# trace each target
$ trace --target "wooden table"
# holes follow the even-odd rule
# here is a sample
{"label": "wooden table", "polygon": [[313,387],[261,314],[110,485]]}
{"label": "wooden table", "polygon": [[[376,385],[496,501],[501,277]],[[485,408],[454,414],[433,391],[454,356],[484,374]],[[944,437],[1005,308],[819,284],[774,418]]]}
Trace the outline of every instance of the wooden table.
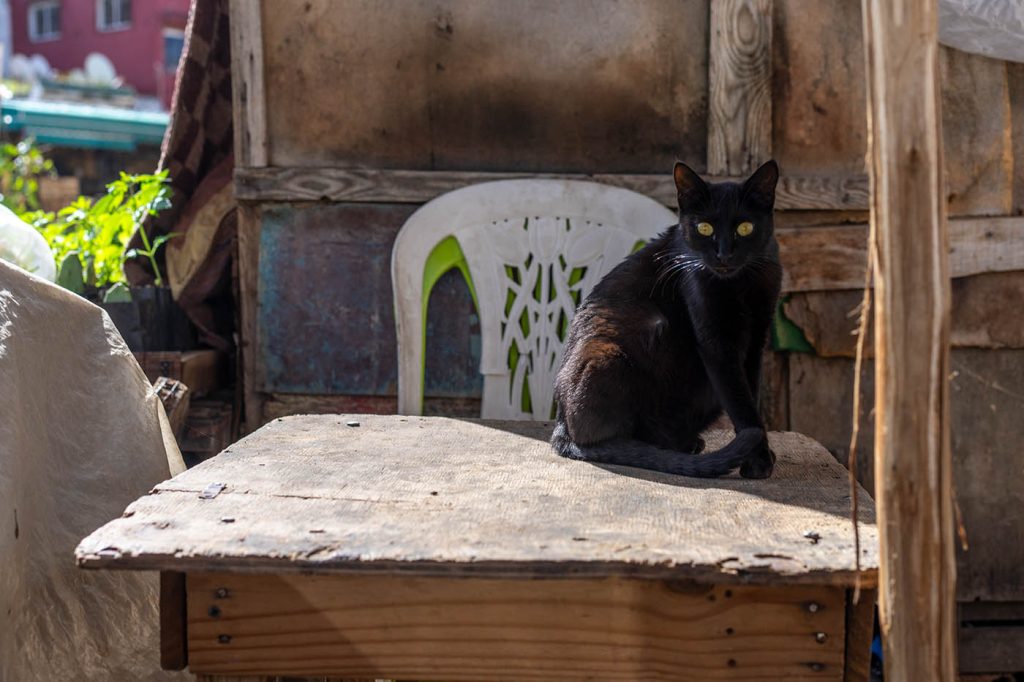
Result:
{"label": "wooden table", "polygon": [[[76,560],[85,568],[161,571],[162,664],[206,675],[305,675],[413,679],[673,679],[812,680],[866,679],[878,556],[872,504],[861,490],[862,594],[857,606],[851,599],[855,568],[847,473],[822,446],[796,433],[773,433],[770,437],[779,460],[772,480],[692,479],[561,459],[546,444],[551,424],[360,415],[292,417],[274,421],[216,457],[162,484],[79,544]],[[730,435],[718,432],[709,438],[710,449]]]}

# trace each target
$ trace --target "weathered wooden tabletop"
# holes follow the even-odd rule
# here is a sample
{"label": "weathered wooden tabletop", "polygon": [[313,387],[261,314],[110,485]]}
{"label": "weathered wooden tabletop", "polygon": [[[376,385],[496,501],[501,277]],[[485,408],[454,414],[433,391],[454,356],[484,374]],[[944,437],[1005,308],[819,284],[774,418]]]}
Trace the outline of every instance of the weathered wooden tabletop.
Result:
{"label": "weathered wooden tabletop", "polygon": [[[547,445],[551,424],[421,417],[332,415],[291,417],[274,421],[208,461],[162,484],[130,506],[123,515],[83,540],[75,554],[84,567],[185,571],[254,571],[380,572],[425,575],[532,576],[613,575],[729,581],[851,585],[855,568],[847,473],[825,449],[804,435],[772,432],[770,439],[779,461],[770,480],[744,480],[737,475],[713,480],[664,475],[625,467],[601,466],[559,458]],[[862,585],[871,587],[877,580],[877,531],[871,498],[861,489]],[[708,438],[710,450],[731,435],[717,431]],[[214,483],[226,484],[219,493],[202,495]]]}

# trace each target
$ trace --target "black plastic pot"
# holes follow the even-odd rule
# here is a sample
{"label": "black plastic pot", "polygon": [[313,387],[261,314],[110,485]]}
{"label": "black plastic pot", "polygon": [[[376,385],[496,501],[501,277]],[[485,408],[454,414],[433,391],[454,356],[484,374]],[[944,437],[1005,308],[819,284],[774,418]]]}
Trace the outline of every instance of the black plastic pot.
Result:
{"label": "black plastic pot", "polygon": [[128,302],[107,302],[100,304],[107,312],[132,352],[170,351],[182,351],[194,348],[196,343],[195,330],[185,313],[174,301],[168,287],[149,286],[130,289],[132,300]]}

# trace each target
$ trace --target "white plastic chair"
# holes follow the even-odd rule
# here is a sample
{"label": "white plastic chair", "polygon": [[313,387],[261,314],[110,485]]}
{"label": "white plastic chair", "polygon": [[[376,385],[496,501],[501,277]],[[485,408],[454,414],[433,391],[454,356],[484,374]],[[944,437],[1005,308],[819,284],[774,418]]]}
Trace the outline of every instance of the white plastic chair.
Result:
{"label": "white plastic chair", "polygon": [[678,221],[674,213],[650,198],[628,190],[590,182],[542,179],[497,181],[466,187],[443,195],[424,205],[406,221],[397,237],[391,258],[398,346],[398,409],[401,414],[422,414],[426,311],[430,290],[440,276],[456,266],[466,278],[479,315],[482,341],[481,373],[484,377],[481,416],[494,419],[543,420],[552,418],[554,378],[560,363],[567,328],[576,308],[598,280],[638,246]]}

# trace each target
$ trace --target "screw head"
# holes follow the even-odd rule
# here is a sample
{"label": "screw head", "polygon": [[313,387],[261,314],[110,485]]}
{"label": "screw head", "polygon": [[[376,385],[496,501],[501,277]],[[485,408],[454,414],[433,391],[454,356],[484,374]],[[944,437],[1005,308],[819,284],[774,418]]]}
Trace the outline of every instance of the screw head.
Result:
{"label": "screw head", "polygon": [[815,641],[820,644],[826,643],[827,638],[827,634],[823,632],[816,632],[815,635]]}
{"label": "screw head", "polygon": [[820,605],[815,602],[809,602],[806,607],[808,612],[812,613],[816,613],[821,609]]}
{"label": "screw head", "polygon": [[215,592],[215,597],[221,599],[229,597],[229,592],[227,588],[223,588],[218,588]]}
{"label": "screw head", "polygon": [[211,605],[208,610],[208,615],[211,617],[216,618],[220,616],[222,612],[220,608],[215,605]]}
{"label": "screw head", "polygon": [[218,636],[218,642],[221,644],[229,644],[231,641],[231,636],[226,634],[222,634]]}

